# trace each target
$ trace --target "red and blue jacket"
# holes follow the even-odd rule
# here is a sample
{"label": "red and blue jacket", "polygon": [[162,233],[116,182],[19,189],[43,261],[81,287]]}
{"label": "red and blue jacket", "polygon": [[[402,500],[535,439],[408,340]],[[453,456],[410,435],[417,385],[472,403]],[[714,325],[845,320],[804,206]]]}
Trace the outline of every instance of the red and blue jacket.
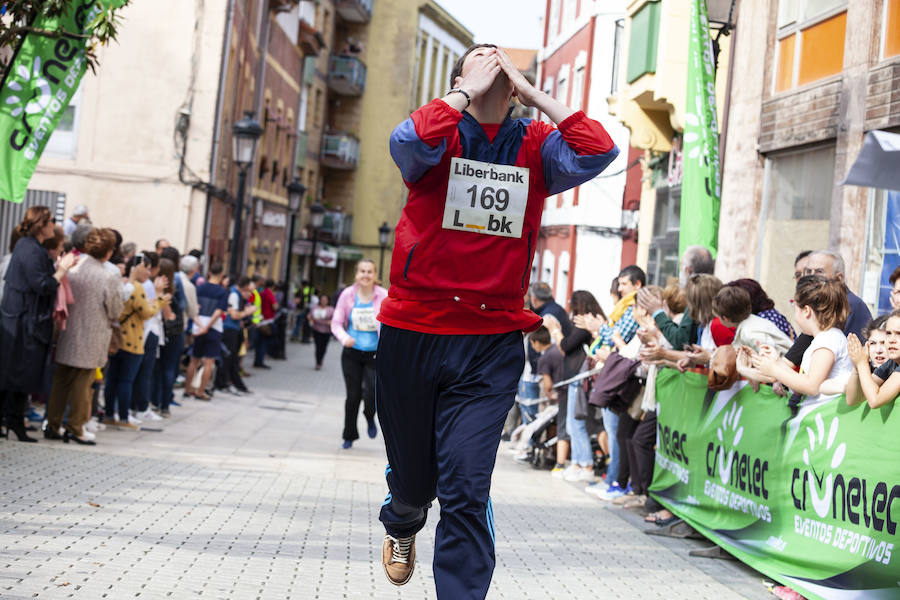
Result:
{"label": "red and blue jacket", "polygon": [[[479,122],[467,113],[457,111],[438,98],[420,108],[394,129],[390,138],[390,152],[408,188],[409,198],[395,231],[395,242],[391,263],[389,296],[382,302],[379,320],[386,325],[425,333],[444,334],[492,334],[537,328],[542,318],[525,308],[524,302],[546,197],[573,188],[595,177],[615,159],[619,151],[602,125],[579,111],[560,123],[558,129],[541,121],[505,118],[492,140]],[[521,237],[506,237],[442,228],[451,161],[455,157],[502,165],[522,167],[529,169],[527,202]]]}

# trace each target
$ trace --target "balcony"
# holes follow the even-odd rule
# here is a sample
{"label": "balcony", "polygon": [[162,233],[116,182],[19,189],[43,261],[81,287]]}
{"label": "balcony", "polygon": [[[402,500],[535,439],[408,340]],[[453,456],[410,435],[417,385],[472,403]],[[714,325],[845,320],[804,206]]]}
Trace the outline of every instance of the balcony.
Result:
{"label": "balcony", "polygon": [[298,38],[298,45],[305,56],[313,55],[317,55],[321,49],[326,45],[320,32],[313,26],[306,21],[301,19],[299,23]]}
{"label": "balcony", "polygon": [[349,96],[359,96],[364,92],[366,79],[366,66],[357,58],[353,56],[333,55],[330,61],[328,84],[329,89],[338,94]]}
{"label": "balcony", "polygon": [[371,19],[374,0],[335,0],[335,8],[339,15],[346,21],[352,23],[368,23]]}
{"label": "balcony", "polygon": [[349,243],[352,230],[352,216],[336,210],[326,210],[324,215],[323,224],[319,231],[320,239],[327,241],[338,243]]}
{"label": "balcony", "polygon": [[321,164],[327,167],[344,170],[351,170],[357,167],[359,159],[359,140],[354,136],[344,133],[331,133],[322,136],[321,153]]}

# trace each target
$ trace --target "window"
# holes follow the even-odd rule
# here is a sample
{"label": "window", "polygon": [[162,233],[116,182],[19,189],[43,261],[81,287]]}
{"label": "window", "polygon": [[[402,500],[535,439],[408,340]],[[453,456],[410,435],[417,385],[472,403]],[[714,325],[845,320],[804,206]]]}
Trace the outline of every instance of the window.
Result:
{"label": "window", "polygon": [[558,33],[559,29],[559,15],[560,11],[559,0],[550,0],[548,22],[548,36],[547,34],[548,41],[554,39]]}
{"label": "window", "polygon": [[[544,83],[542,89],[543,92],[552,97],[554,90],[554,79],[551,77],[549,77],[544,80]],[[542,114],[542,120],[549,122],[549,118]]]}
{"label": "window", "polygon": [[776,66],[774,89],[776,93],[807,84],[840,73],[843,69],[844,44],[846,25],[846,0],[783,0],[779,3]]}
{"label": "window", "polygon": [[568,299],[569,276],[570,264],[570,255],[568,251],[563,251],[560,255],[558,263],[557,273],[555,287],[555,299],[561,306],[566,306]]}
{"label": "window", "polygon": [[882,57],[885,58],[900,55],[900,0],[886,0],[885,5],[884,26],[882,48]]}
{"label": "window", "polygon": [[322,123],[322,89],[316,89],[315,92],[313,110],[313,118],[314,126],[320,127]]}
{"label": "window", "polygon": [[558,82],[556,92],[556,100],[564,104],[568,104],[569,80],[569,72],[570,70],[569,65],[564,65],[558,75]]}
{"label": "window", "polygon": [[679,242],[681,186],[657,188],[654,215],[653,231],[649,250],[647,275],[649,284],[658,285],[665,285],[668,277],[677,277],[679,273],[679,257],[678,250]]}
{"label": "window", "polygon": [[833,145],[800,152],[778,155],[769,159],[768,179],[766,183],[769,218],[776,221],[797,220],[829,220],[834,177],[835,149]]}
{"label": "window", "polygon": [[631,34],[629,44],[629,52],[627,74],[627,83],[632,83],[644,74],[655,73],[658,47],[660,3],[656,1],[649,1],[631,18]]}
{"label": "window", "polygon": [[868,226],[863,286],[860,296],[873,309],[873,314],[884,314],[891,311],[890,297],[892,286],[889,279],[894,270],[900,266],[900,215],[900,192],[872,188],[870,192],[868,216]]}
{"label": "window", "polygon": [[564,2],[563,11],[564,9],[563,22],[563,26],[566,27],[570,26],[576,19],[576,12],[577,4],[578,0],[563,0]]}
{"label": "window", "polygon": [[424,89],[427,51],[430,37],[420,30],[421,39],[419,45],[417,64],[417,79],[415,99],[415,106],[417,107],[427,102],[426,94]]}
{"label": "window", "polygon": [[582,109],[582,105],[584,90],[585,69],[583,66],[576,69],[573,78],[572,97],[569,105],[573,110],[577,111]]}
{"label": "window", "polygon": [[610,95],[615,95],[618,90],[618,84],[620,75],[621,49],[624,37],[624,20],[620,19],[615,22],[615,27],[613,39],[613,50]]}
{"label": "window", "polygon": [[49,139],[45,148],[45,153],[54,156],[68,158],[75,158],[77,148],[78,118],[80,114],[81,94],[80,86],[73,96],[69,104],[63,113],[58,125]]}

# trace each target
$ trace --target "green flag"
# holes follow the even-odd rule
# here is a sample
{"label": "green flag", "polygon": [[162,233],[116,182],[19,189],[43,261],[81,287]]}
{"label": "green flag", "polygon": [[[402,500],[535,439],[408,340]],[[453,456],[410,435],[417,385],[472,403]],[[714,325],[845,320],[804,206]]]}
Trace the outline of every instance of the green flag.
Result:
{"label": "green flag", "polygon": [[719,145],[719,135],[715,95],[715,68],[707,15],[706,0],[692,0],[684,135],[682,192],[680,215],[679,255],[689,246],[701,245],[706,247],[716,256],[721,191]]}
{"label": "green flag", "polygon": [[[43,151],[77,89],[86,68],[86,38],[67,36],[56,38],[29,32],[20,45],[0,86],[0,199],[20,203],[24,198],[28,184]],[[64,31],[89,36],[96,18],[104,11],[121,7],[127,0],[77,0],[70,3],[67,11],[60,17],[39,16],[31,26],[35,29],[47,31]]]}

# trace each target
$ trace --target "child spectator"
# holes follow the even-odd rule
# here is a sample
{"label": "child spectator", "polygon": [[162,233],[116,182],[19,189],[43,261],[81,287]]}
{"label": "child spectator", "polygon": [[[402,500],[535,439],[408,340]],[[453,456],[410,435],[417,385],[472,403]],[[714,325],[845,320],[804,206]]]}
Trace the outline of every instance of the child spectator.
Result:
{"label": "child spectator", "polygon": [[886,325],[889,315],[883,315],[870,322],[868,326],[863,330],[863,334],[867,340],[865,344],[872,370],[876,369],[889,360],[887,349],[887,342]]}
{"label": "child spectator", "polygon": [[[558,403],[558,392],[552,388],[556,382],[563,380],[565,365],[564,356],[557,345],[551,343],[550,331],[546,327],[542,326],[530,334],[529,341],[532,348],[541,355],[538,360],[537,374],[542,377],[542,391],[549,401]],[[562,477],[565,466],[564,462],[560,462],[560,458],[558,455],[557,462],[551,474],[557,477]],[[557,419],[565,419],[564,415],[560,414]]]}
{"label": "child spectator", "polygon": [[[871,408],[879,408],[893,401],[900,393],[900,311],[895,310],[887,317],[884,333],[888,359],[872,372],[869,364],[870,356],[855,334],[850,334],[848,338],[848,353],[855,367],[847,386],[847,404],[852,406],[866,400]],[[880,330],[871,330],[874,334]]]}
{"label": "child spectator", "polygon": [[753,314],[750,294],[743,287],[733,286],[724,286],[718,292],[713,300],[712,309],[724,326],[736,328],[733,344],[737,348],[748,346],[757,350],[764,345],[773,347],[777,351],[779,356],[784,355],[792,345],[792,340],[771,321]]}
{"label": "child spectator", "polygon": [[828,279],[819,275],[802,276],[797,283],[794,300],[795,320],[802,333],[813,336],[812,342],[803,355],[799,373],[779,358],[776,351],[770,347],[763,347],[760,353],[753,353],[751,360],[752,366],[766,376],[774,378],[795,392],[807,396],[805,406],[812,406],[837,397],[836,390],[830,389],[826,393],[820,388],[826,380],[836,381],[844,385],[854,369],[847,352],[847,339],[841,330],[849,312],[849,302],[842,282]]}

